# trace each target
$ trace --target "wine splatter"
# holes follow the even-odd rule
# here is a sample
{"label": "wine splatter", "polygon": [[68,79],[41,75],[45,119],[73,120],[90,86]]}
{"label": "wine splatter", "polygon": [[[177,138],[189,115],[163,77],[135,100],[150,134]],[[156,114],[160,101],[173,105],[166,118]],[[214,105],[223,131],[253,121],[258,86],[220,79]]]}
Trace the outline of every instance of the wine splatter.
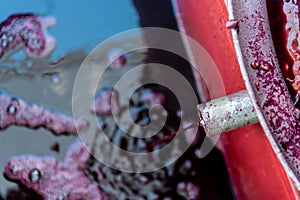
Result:
{"label": "wine splatter", "polygon": [[300,60],[300,52],[299,45],[300,39],[299,35],[300,31],[299,26],[299,6],[297,2],[291,1],[284,1],[283,7],[283,11],[286,17],[286,20],[285,29],[287,36],[287,40],[286,47],[289,53],[293,60],[292,73],[293,71],[294,78],[293,80],[289,79],[287,79],[290,83],[296,94],[295,99],[295,104],[296,106],[299,102],[300,92]]}
{"label": "wine splatter", "polygon": [[166,102],[166,98],[164,94],[160,92],[155,91],[152,89],[146,88],[141,95],[140,99],[142,102],[147,104],[151,106],[157,104],[164,106]]}
{"label": "wine splatter", "polygon": [[28,188],[33,190],[47,200],[58,199],[62,199],[75,200],[79,199],[100,200],[105,200],[109,198],[106,195],[97,185],[88,178],[84,172],[84,167],[90,155],[88,151],[81,141],[79,140],[72,144],[68,151],[65,159],[62,163],[52,157],[38,157],[31,155],[26,155],[12,158],[11,160],[7,162],[4,173],[5,177],[9,180],[20,183]]}
{"label": "wine splatter", "polygon": [[0,129],[4,129],[11,125],[17,125],[26,126],[33,129],[36,128],[43,127],[51,131],[54,135],[67,134],[75,134],[82,129],[87,128],[88,122],[83,119],[73,119],[73,118],[55,111],[48,110],[41,106],[37,104],[29,103],[25,101],[20,98],[7,93],[3,90],[0,90],[0,100],[1,104],[0,109]]}
{"label": "wine splatter", "polygon": [[125,66],[127,61],[127,59],[122,49],[116,48],[113,49],[108,52],[108,56],[109,62],[110,62],[112,67],[116,68],[120,68]]}
{"label": "wine splatter", "polygon": [[39,16],[31,13],[29,14],[17,14],[9,16],[5,21],[0,24],[0,58],[9,52],[13,50],[21,45],[24,45],[25,51],[28,55],[32,57],[43,56],[47,55],[55,48],[56,44],[55,39],[46,32],[46,29],[51,26],[54,26],[56,22],[54,17],[46,16]]}
{"label": "wine splatter", "polygon": [[[98,115],[111,115],[113,112],[114,111],[115,111],[117,114],[120,108],[118,100],[118,93],[114,89],[112,86],[102,86],[97,93],[91,103],[90,107],[90,111],[95,114]],[[112,109],[113,106],[114,108],[114,110]]]}

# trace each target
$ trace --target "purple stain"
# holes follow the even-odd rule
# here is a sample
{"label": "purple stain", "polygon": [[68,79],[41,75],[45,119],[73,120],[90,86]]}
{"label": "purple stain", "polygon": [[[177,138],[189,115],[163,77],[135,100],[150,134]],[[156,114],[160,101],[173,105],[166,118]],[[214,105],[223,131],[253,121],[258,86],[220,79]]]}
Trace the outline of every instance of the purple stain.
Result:
{"label": "purple stain", "polygon": [[[299,6],[293,1],[281,1],[233,1],[231,5],[235,5],[233,12],[234,17],[243,20],[239,25],[239,32],[234,38],[242,56],[245,73],[248,76],[244,76],[246,84],[251,87],[250,92],[256,103],[260,108],[259,114],[264,118],[262,124],[265,131],[268,137],[272,136],[280,149],[280,153],[278,157],[283,164],[284,168],[288,171],[291,178],[299,185],[300,172],[299,167],[300,160],[298,156],[299,149],[297,138],[300,132],[299,120],[294,115],[296,108],[291,97],[295,91],[288,88],[286,84],[286,78],[291,78],[295,75],[293,70],[288,69],[288,66],[293,66],[299,52],[292,53],[295,49],[292,43],[296,36],[298,40],[299,24],[299,15],[295,13]],[[249,64],[255,60],[259,61],[263,67],[267,65],[268,71],[260,70],[254,70]],[[272,10],[276,10],[273,12],[267,12],[266,2]],[[277,149],[273,141],[271,145]],[[299,70],[294,66],[294,72]],[[286,30],[281,30],[285,26]],[[276,49],[277,53],[275,52],[274,45]],[[285,144],[283,148],[281,144]]]}
{"label": "purple stain", "polygon": [[0,58],[6,53],[18,47],[22,44],[25,46],[25,51],[28,55],[32,57],[43,56],[47,55],[55,48],[56,44],[55,39],[46,32],[46,29],[50,27],[55,25],[56,21],[54,17],[46,16],[40,16],[33,14],[16,14],[8,17],[5,21],[0,24]]}
{"label": "purple stain", "polygon": [[118,93],[114,89],[112,86],[104,86],[99,89],[100,90],[96,93],[95,97],[91,103],[90,108],[91,112],[97,115],[111,115],[115,110],[115,113],[118,113],[120,108],[118,98]]}
{"label": "purple stain", "polygon": [[0,111],[0,129],[4,129],[11,125],[17,125],[26,126],[34,129],[35,128],[43,127],[51,131],[56,135],[65,134],[75,134],[82,129],[87,128],[88,122],[82,119],[75,119],[71,117],[67,116],[55,111],[51,111],[39,105],[26,102],[20,98],[11,95],[0,89],[0,100],[1,104]]}
{"label": "purple stain", "polygon": [[[300,55],[299,42],[299,9],[299,5],[296,3],[292,1],[285,1],[282,6],[282,10],[285,17],[285,22],[286,20],[285,26],[284,35],[286,42],[285,46],[288,57],[292,60],[291,69],[288,68],[290,68],[287,63],[283,66],[288,66],[287,69],[283,69],[283,70],[288,81],[290,82],[293,89],[296,94],[295,99],[295,105],[297,105],[299,100],[299,97],[297,92],[300,90],[300,83],[299,62]],[[292,71],[295,80],[291,80],[289,77],[288,71]],[[287,60],[286,58],[284,62],[287,62],[288,58]]]}
{"label": "purple stain", "polygon": [[76,200],[80,199],[97,200],[104,200],[108,199],[107,195],[93,182],[88,178],[84,172],[84,165],[89,157],[89,152],[79,139],[68,150],[65,160],[61,163],[54,158],[49,156],[47,157],[38,157],[30,155],[26,155],[12,158],[5,166],[4,176],[9,180],[20,183],[28,188],[33,190],[45,199],[61,199]]}
{"label": "purple stain", "polygon": [[178,193],[182,194],[184,197],[185,195],[188,200],[199,199],[201,196],[201,192],[199,187],[191,182],[181,182],[177,185],[177,189]]}
{"label": "purple stain", "polygon": [[166,101],[165,95],[163,93],[154,91],[155,90],[149,89],[145,89],[142,93],[142,94],[140,98],[140,102],[141,100],[142,102],[152,106],[153,105],[158,104],[164,106]]}
{"label": "purple stain", "polygon": [[77,141],[70,146],[67,152],[66,157],[64,163],[65,165],[70,167],[70,168],[74,167],[75,168],[79,168],[77,167],[83,168],[90,156],[90,154],[86,146],[78,139]]}
{"label": "purple stain", "polygon": [[126,64],[127,60],[126,56],[124,54],[123,50],[118,48],[117,48],[110,50],[108,53],[109,63],[111,63],[113,67],[118,68],[122,67]]}

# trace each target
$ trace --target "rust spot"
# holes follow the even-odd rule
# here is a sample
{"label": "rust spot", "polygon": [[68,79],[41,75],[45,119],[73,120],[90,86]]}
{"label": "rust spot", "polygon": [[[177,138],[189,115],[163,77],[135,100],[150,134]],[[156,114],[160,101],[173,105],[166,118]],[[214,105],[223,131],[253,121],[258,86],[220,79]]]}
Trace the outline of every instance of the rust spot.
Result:
{"label": "rust spot", "polygon": [[255,82],[255,86],[257,90],[259,90],[260,84],[259,82]]}
{"label": "rust spot", "polygon": [[259,62],[256,61],[251,63],[251,67],[254,69],[258,69],[260,65]]}
{"label": "rust spot", "polygon": [[268,65],[264,65],[260,68],[262,68],[262,70],[266,71],[266,72],[270,70],[270,66]]}

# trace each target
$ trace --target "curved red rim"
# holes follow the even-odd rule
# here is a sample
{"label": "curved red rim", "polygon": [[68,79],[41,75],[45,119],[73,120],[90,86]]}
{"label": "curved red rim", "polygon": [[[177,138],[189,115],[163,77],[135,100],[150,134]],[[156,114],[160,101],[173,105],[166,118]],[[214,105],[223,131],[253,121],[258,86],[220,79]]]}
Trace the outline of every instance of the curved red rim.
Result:
{"label": "curved red rim", "polygon": [[[276,154],[287,173],[295,183],[296,187],[300,190],[300,184],[299,180],[300,176],[300,161],[295,155],[295,149],[283,147],[286,142],[295,142],[295,137],[299,131],[300,127],[296,115],[298,111],[293,104],[293,101],[287,87],[279,65],[273,43],[269,25],[266,1],[251,1],[251,2],[236,0],[231,0],[227,3],[229,14],[229,19],[233,19],[239,21],[238,29],[232,30],[234,43],[241,70],[246,86],[255,108],[260,122]],[[263,65],[268,67],[269,71],[253,69],[250,64],[254,62],[258,62]]]}

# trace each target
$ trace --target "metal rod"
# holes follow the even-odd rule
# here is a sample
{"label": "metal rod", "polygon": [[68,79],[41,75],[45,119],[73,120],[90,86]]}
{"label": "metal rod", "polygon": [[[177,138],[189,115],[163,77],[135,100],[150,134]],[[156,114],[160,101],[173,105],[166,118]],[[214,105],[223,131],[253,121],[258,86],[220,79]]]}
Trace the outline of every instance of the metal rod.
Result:
{"label": "metal rod", "polygon": [[247,91],[245,90],[233,94],[206,102],[197,106],[198,111],[200,120],[200,124],[204,129],[208,136],[213,136],[217,135],[242,127],[246,126],[250,124],[257,123],[258,121],[255,110],[253,106]]}

